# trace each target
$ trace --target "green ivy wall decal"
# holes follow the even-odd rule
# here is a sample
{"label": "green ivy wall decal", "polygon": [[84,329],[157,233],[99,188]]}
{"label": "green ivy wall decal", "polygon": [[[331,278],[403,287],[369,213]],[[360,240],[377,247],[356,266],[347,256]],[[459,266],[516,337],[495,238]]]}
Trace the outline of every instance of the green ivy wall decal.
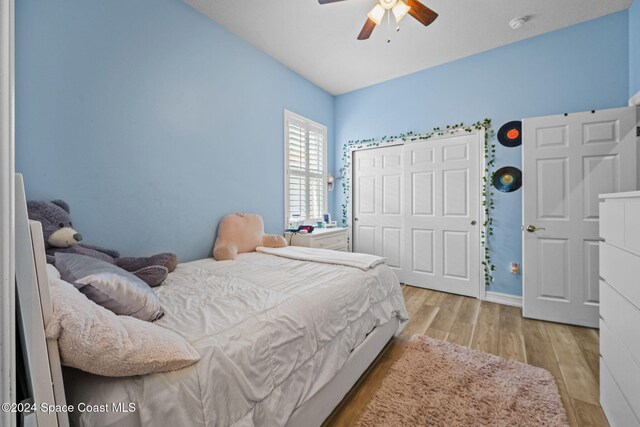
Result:
{"label": "green ivy wall decal", "polygon": [[356,150],[387,145],[401,140],[406,143],[427,140],[435,136],[442,136],[462,132],[470,133],[484,130],[485,143],[484,150],[485,167],[483,176],[482,193],[482,203],[485,213],[485,219],[481,233],[481,244],[484,251],[484,258],[482,262],[484,270],[485,282],[487,286],[493,281],[493,273],[495,266],[492,262],[490,252],[490,239],[494,231],[492,214],[494,207],[493,191],[492,186],[493,174],[492,170],[495,163],[496,145],[491,142],[495,133],[491,124],[491,119],[484,119],[468,126],[462,123],[447,126],[443,128],[435,127],[432,131],[420,134],[412,132],[402,133],[396,136],[385,136],[379,139],[350,140],[343,145],[342,160],[343,165],[340,171],[339,177],[344,198],[344,202],[341,206],[342,212],[342,225],[346,227],[350,225],[351,201],[351,153]]}

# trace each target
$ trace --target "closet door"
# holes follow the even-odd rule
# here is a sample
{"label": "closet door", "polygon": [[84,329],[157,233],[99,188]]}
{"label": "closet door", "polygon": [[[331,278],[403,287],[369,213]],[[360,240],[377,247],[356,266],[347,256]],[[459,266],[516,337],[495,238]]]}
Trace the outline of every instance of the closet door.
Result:
{"label": "closet door", "polygon": [[358,151],[353,154],[354,173],[353,216],[353,247],[355,252],[359,252],[379,255],[387,258],[387,263],[396,273],[402,282],[404,273],[400,270],[402,255],[402,230],[404,203],[402,194],[403,182],[403,172],[402,165],[403,145],[385,147]]}
{"label": "closet door", "polygon": [[480,172],[479,155],[482,143],[479,134],[461,134],[407,144],[404,148],[404,197],[406,201],[403,226],[404,255],[402,266],[404,282],[411,285],[474,297],[479,297],[480,264],[479,231],[481,226],[480,213]]}
{"label": "closet door", "polygon": [[354,152],[353,186],[353,251],[385,256],[388,264],[396,273],[400,281],[410,285],[470,296],[478,297],[480,284],[480,247],[479,236],[481,224],[480,213],[480,153],[483,134],[464,134]]}

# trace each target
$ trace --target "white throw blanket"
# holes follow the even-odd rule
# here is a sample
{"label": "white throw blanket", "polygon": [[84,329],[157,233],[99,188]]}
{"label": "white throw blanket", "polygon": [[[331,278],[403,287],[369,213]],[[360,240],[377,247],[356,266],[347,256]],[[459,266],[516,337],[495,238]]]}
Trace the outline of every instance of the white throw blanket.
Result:
{"label": "white throw blanket", "polygon": [[257,247],[256,251],[264,253],[292,259],[314,262],[354,267],[366,271],[386,262],[386,258],[374,255],[359,253],[346,252],[324,249],[313,248],[294,246],[279,248]]}

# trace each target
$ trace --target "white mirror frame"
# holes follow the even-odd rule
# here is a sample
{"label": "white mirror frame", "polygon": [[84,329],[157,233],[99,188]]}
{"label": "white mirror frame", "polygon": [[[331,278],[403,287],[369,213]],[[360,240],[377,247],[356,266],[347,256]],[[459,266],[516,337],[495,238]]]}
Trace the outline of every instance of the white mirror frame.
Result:
{"label": "white mirror frame", "polygon": [[[15,345],[16,340],[15,331],[15,230],[15,208],[14,175],[15,171],[14,148],[14,0],[0,0],[0,400],[4,402],[16,402]],[[0,416],[0,425],[11,427],[16,426],[16,413],[1,411]]]}

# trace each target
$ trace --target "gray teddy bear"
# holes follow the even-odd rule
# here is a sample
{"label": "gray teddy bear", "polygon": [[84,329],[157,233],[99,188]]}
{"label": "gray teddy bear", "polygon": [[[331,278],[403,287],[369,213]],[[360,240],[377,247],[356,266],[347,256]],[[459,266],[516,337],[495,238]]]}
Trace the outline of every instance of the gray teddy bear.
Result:
{"label": "gray teddy bear", "polygon": [[92,257],[114,264],[132,273],[153,287],[162,283],[169,273],[175,269],[177,264],[177,256],[170,253],[163,253],[147,257],[120,257],[119,251],[81,243],[82,237],[77,231],[73,229],[70,214],[70,209],[67,203],[61,200],[54,200],[50,202],[42,201],[28,201],[27,205],[29,218],[42,223],[47,258],[47,262],[54,264],[56,252],[75,253]]}

